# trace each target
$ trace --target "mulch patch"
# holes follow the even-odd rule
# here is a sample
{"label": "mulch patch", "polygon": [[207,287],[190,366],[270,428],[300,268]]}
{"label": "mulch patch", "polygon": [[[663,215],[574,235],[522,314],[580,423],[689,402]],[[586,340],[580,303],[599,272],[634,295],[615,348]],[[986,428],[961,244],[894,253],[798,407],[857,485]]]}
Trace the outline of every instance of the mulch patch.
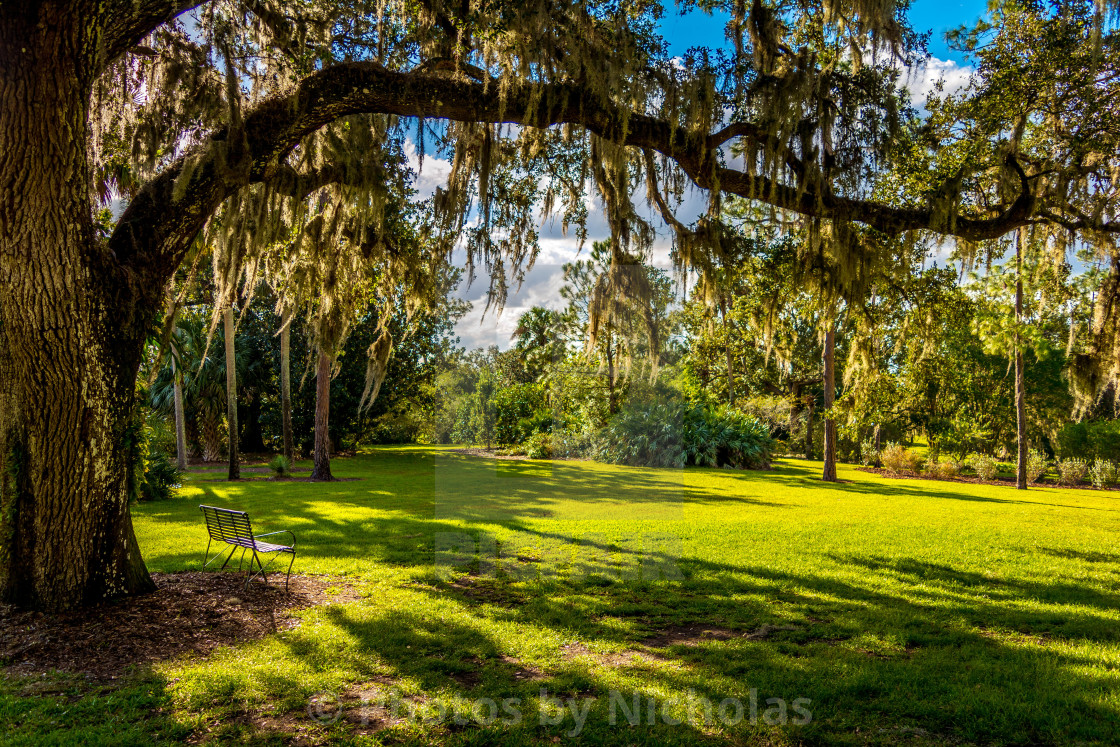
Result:
{"label": "mulch patch", "polygon": [[[859,466],[856,470],[894,479],[912,479],[979,484],[1013,488],[1017,487],[1016,478],[1006,476],[998,476],[990,481],[984,481],[974,476],[960,475],[953,478],[936,477],[925,473],[912,473],[894,474],[882,468],[867,466]],[[1034,487],[1045,487],[1052,488],[1071,487],[1080,489],[1114,491],[1120,490],[1120,486],[1096,488],[1091,483],[1084,483],[1077,485],[1061,485],[1056,481],[1044,478],[1038,482],[1030,484]]]}
{"label": "mulch patch", "polygon": [[158,586],[156,592],[70,613],[53,614],[21,610],[0,603],[0,661],[7,665],[3,671],[12,674],[31,674],[56,670],[84,674],[98,680],[111,680],[123,675],[134,665],[144,665],[187,654],[206,655],[219,647],[252,640],[298,625],[292,611],[325,604],[353,601],[362,598],[358,589],[342,580],[325,577],[292,575],[289,594],[275,575],[267,586],[256,580],[245,590],[243,573],[194,571],[151,575]]}

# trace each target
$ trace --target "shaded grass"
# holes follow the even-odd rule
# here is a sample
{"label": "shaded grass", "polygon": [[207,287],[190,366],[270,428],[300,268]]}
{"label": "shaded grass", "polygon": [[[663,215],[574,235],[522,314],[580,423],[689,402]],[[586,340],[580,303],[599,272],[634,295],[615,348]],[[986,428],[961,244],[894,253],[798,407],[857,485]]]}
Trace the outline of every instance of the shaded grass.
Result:
{"label": "shaded grass", "polygon": [[[379,449],[335,464],[336,474],[359,481],[325,484],[261,481],[226,484],[190,479],[175,499],[134,509],[137,536],[153,571],[200,568],[206,540],[197,504],[210,503],[249,510],[258,532],[290,528],[299,536],[299,572],[358,575],[369,588],[364,602],[308,610],[300,627],[199,661],[165,663],[118,692],[133,705],[116,712],[123,726],[107,730],[96,717],[100,695],[74,696],[91,721],[43,727],[43,711],[63,695],[28,697],[11,684],[0,690],[0,725],[24,740],[139,742],[189,731],[202,740],[261,742],[280,740],[471,743],[535,743],[574,737],[593,743],[955,744],[1114,743],[1120,738],[1120,503],[1112,493],[1045,487],[1019,492],[998,486],[880,478],[841,465],[839,485],[819,482],[819,463],[783,459],[772,472],[638,469],[597,464],[493,461],[417,447]],[[698,702],[737,698],[749,707],[752,696],[759,706],[755,723],[667,723],[697,712]],[[471,710],[482,699],[519,698],[520,723],[480,724]],[[658,702],[656,724],[630,725],[610,702],[610,692]],[[809,699],[810,723],[766,724],[767,698]],[[337,724],[308,719],[308,702],[319,692],[342,697],[351,707]],[[577,735],[573,716],[551,724],[550,697],[590,702],[586,723]],[[360,710],[360,695],[411,702],[418,718],[393,720],[377,709]],[[718,627],[718,638],[663,646],[665,630],[692,625]],[[443,712],[440,724],[420,721]]]}

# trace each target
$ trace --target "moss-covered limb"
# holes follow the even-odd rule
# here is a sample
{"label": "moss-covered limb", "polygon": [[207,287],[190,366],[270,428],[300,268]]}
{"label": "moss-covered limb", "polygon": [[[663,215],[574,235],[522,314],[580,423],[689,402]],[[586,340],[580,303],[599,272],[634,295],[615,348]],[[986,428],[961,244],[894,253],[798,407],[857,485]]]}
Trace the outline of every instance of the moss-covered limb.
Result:
{"label": "moss-covered limb", "polygon": [[119,59],[143,40],[154,29],[203,4],[205,0],[113,0],[98,4],[101,15],[98,24],[100,28],[100,42],[97,48],[97,61],[96,70],[100,72]]}

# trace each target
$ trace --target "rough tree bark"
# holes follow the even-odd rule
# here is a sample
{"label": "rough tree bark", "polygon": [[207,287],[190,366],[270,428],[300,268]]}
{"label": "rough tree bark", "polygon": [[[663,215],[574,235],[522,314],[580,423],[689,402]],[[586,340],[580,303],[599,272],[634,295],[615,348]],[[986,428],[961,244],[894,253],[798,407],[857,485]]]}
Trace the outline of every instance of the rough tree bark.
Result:
{"label": "rough tree bark", "polygon": [[88,149],[90,92],[97,65],[100,27],[92,18],[74,18],[67,4],[5,3],[0,6],[0,224],[0,520],[0,596],[15,604],[62,610],[154,587],[140,556],[127,503],[128,444],[140,436],[133,426],[136,377],[146,336],[162,300],[163,285],[124,270],[95,234],[91,213]]}
{"label": "rough tree bark", "polygon": [[1018,327],[1022,318],[1023,291],[1022,280],[1022,248],[1024,228],[1016,233],[1016,276],[1015,317],[1016,331],[1014,337],[1014,357],[1015,393],[1017,436],[1017,489],[1024,490],[1028,489],[1027,472],[1027,450],[1026,429],[1024,363],[1020,342]]}
{"label": "rough tree bark", "polygon": [[291,316],[290,312],[286,312],[283,317],[280,335],[280,368],[281,390],[282,422],[283,453],[290,463],[294,461],[293,437],[291,418],[290,356],[290,332]]}
{"label": "rough tree bark", "polygon": [[177,468],[184,472],[187,468],[187,451],[185,418],[181,380],[177,372],[177,365],[173,354],[171,360],[171,368],[173,384],[174,413],[176,436]]}
{"label": "rough tree bark", "polygon": [[828,413],[824,421],[823,448],[824,465],[822,479],[826,481],[837,481],[836,463],[837,457],[837,435],[836,422],[830,412],[835,399],[835,322],[830,322],[830,326],[825,335],[823,359],[824,367],[824,385],[823,406]]}
{"label": "rough tree bark", "polygon": [[240,480],[239,434],[237,402],[236,358],[235,343],[235,324],[232,305],[227,305],[223,312],[223,320],[227,409],[228,449],[228,480]]}
{"label": "rough tree bark", "polygon": [[316,403],[314,429],[314,463],[310,481],[333,481],[330,464],[329,410],[331,358],[321,350],[318,357],[316,380]]}

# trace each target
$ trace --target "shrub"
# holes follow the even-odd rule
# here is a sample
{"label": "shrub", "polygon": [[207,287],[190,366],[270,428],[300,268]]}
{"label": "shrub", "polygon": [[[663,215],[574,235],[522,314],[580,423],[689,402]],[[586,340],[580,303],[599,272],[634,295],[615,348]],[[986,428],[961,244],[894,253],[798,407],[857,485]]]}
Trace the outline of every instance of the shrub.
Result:
{"label": "shrub", "polygon": [[277,455],[270,461],[268,465],[276,477],[286,477],[290,476],[291,462],[285,455]]}
{"label": "shrub", "polygon": [[767,427],[755,418],[728,408],[710,409],[674,402],[670,403],[641,403],[624,407],[599,433],[594,451],[595,457],[601,461],[639,466],[682,467],[688,464],[717,467],[726,466],[751,469],[768,468],[772,457],[774,442]]}
{"label": "shrub", "polygon": [[553,454],[551,436],[547,433],[539,432],[533,434],[524,442],[523,446],[526,456],[532,459],[551,459]]}
{"label": "shrub", "polygon": [[976,453],[969,458],[968,462],[981,481],[988,482],[994,479],[998,470],[998,463],[996,459],[988,455]]}
{"label": "shrub", "polygon": [[880,451],[876,448],[873,440],[869,438],[862,441],[860,445],[860,461],[863,466],[870,466],[876,464],[880,459]]}
{"label": "shrub", "polygon": [[926,469],[930,476],[940,479],[952,479],[958,477],[960,469],[956,462],[950,461],[941,462],[932,457],[927,460]]}
{"label": "shrub", "polygon": [[1026,470],[1027,482],[1031,484],[1037,483],[1047,472],[1050,466],[1048,461],[1042,453],[1035,450],[1031,450],[1028,455],[1026,466]]}
{"label": "shrub", "polygon": [[590,429],[570,426],[556,429],[552,433],[552,451],[555,458],[569,459],[576,458],[587,458],[593,456],[596,442],[596,432]]}
{"label": "shrub", "polygon": [[145,501],[164,500],[172,496],[173,489],[181,483],[181,476],[179,470],[166,451],[157,450],[151,452],[145,466],[143,477],[139,487],[139,500]]}
{"label": "shrub", "polygon": [[1056,465],[1059,476],[1059,483],[1063,485],[1078,485],[1083,481],[1089,466],[1087,462],[1082,459],[1072,458],[1058,461]]}
{"label": "shrub", "polygon": [[770,435],[769,428],[756,418],[726,407],[715,409],[692,408],[686,411],[684,444],[687,463],[702,466],[720,467],[727,466],[742,469],[769,469],[775,442]]}
{"label": "shrub", "polygon": [[1077,457],[1089,460],[1098,458],[1115,462],[1120,459],[1120,420],[1101,420],[1097,421],[1085,421],[1067,424],[1057,435],[1060,453],[1063,458]]}
{"label": "shrub", "polygon": [[1117,468],[1115,463],[1105,459],[1097,458],[1088,469],[1089,478],[1094,487],[1103,488],[1116,482],[1117,474]]}
{"label": "shrub", "polygon": [[899,444],[891,443],[884,448],[880,456],[883,467],[887,472],[896,475],[907,473],[915,473],[919,470],[920,457]]}

